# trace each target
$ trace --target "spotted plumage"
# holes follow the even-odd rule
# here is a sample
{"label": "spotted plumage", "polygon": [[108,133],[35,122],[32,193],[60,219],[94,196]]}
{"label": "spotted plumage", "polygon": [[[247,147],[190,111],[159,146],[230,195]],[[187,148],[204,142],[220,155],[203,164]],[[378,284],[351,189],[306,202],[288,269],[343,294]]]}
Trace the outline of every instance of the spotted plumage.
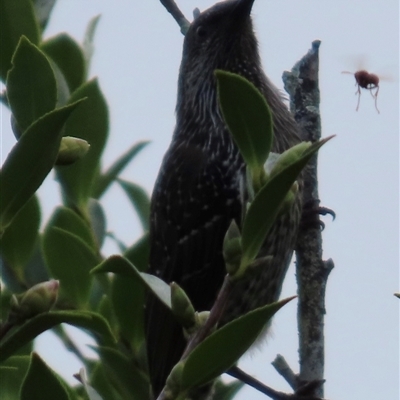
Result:
{"label": "spotted plumage", "polygon": [[[217,4],[199,15],[192,23],[185,37],[182,60],[179,76],[176,112],[176,125],[170,146],[164,158],[152,195],[150,237],[151,245],[149,271],[167,282],[175,281],[181,285],[189,296],[196,310],[210,310],[226,273],[222,253],[222,241],[232,218],[240,225],[242,209],[240,190],[240,182],[245,170],[244,162],[225,125],[218,106],[216,84],[214,70],[221,69],[240,74],[252,82],[263,94],[272,110],[275,136],[273,150],[280,153],[298,142],[295,124],[279,92],[268,79],[263,72],[250,16],[253,0],[230,0]],[[292,255],[300,214],[299,199],[290,212],[279,219],[269,234],[263,247],[263,254],[273,255],[273,260],[255,275],[238,285],[229,302],[222,324],[248,311],[277,299]],[[173,365],[179,360],[185,345],[181,328],[163,305],[150,296],[146,308],[149,369],[155,397],[160,392]]]}

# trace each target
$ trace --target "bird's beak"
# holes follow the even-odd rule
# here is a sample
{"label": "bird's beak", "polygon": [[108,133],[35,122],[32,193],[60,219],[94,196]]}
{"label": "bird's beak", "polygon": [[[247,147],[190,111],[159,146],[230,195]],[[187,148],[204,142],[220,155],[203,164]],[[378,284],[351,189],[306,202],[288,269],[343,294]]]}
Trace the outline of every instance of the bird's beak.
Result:
{"label": "bird's beak", "polygon": [[255,0],[237,0],[237,2],[234,12],[238,17],[245,17],[250,15],[254,1]]}

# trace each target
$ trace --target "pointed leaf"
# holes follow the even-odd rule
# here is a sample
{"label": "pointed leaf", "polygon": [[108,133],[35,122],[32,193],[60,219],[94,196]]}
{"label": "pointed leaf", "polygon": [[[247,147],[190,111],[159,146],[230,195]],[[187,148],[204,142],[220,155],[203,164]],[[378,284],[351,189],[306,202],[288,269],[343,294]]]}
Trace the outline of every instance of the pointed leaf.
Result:
{"label": "pointed leaf", "polygon": [[92,273],[111,272],[122,275],[129,276],[135,279],[147,288],[151,290],[168,308],[171,308],[171,293],[170,286],[160,279],[155,276],[148,274],[139,272],[126,258],[117,255],[113,255],[104,261],[91,271]]}
{"label": "pointed leaf", "polygon": [[144,341],[145,336],[144,329],[144,315],[145,293],[144,285],[136,279],[120,275],[115,275],[113,281],[111,295],[112,307],[118,322],[119,332],[126,342],[130,343],[134,351],[137,351]]}
{"label": "pointed leaf", "polygon": [[100,198],[105,192],[113,181],[117,179],[119,175],[129,162],[133,160],[138,153],[146,146],[149,144],[149,141],[143,141],[135,144],[125,153],[109,167],[105,173],[99,176],[95,187],[93,193],[93,197]]}
{"label": "pointed leaf", "polygon": [[[21,390],[21,400],[70,400],[64,383],[63,383],[58,375],[48,367],[36,353],[32,353],[31,360],[27,375],[23,383]],[[43,385],[44,381],[45,383],[45,391]]]}
{"label": "pointed leaf", "polygon": [[86,76],[88,75],[90,67],[91,59],[94,51],[94,47],[93,43],[94,39],[94,35],[101,15],[97,15],[90,20],[87,26],[84,38],[83,45],[83,51],[86,63]]}
{"label": "pointed leaf", "polygon": [[106,320],[99,314],[87,311],[51,311],[51,312],[39,314],[26,322],[8,335],[0,344],[0,362],[2,362],[11,356],[23,346],[28,343],[47,330],[62,323],[66,323],[86,330],[97,337],[102,344],[109,345],[115,343],[115,339]]}
{"label": "pointed leaf", "polygon": [[1,395],[1,397],[8,400],[19,399],[19,393],[25,376],[28,369],[30,358],[29,356],[13,356],[0,366]]}
{"label": "pointed leaf", "polygon": [[150,387],[147,375],[137,368],[134,361],[129,359],[120,352],[112,348],[100,346],[98,351],[108,378],[112,381],[114,386],[125,400],[149,399],[149,390]]}
{"label": "pointed leaf", "polygon": [[54,73],[49,61],[42,51],[23,36],[20,41],[12,59],[12,67],[7,76],[7,96],[11,110],[18,124],[19,129],[23,132],[35,121],[55,108],[57,100],[57,87]]}
{"label": "pointed leaf", "polygon": [[81,308],[85,308],[89,299],[90,291],[93,277],[89,273],[92,268],[98,264],[98,258],[90,247],[77,236],[60,228],[49,226],[45,231],[43,239],[43,251],[47,265],[53,277],[60,280],[60,297],[72,304]]}
{"label": "pointed leaf", "polygon": [[0,240],[0,253],[9,266],[20,280],[24,281],[24,268],[32,256],[36,246],[38,237],[38,232],[40,224],[40,212],[39,203],[37,197],[33,196],[25,205],[14,219]]}
{"label": "pointed leaf", "polygon": [[4,83],[6,80],[7,71],[11,68],[11,60],[15,50],[22,35],[26,36],[32,43],[37,44],[39,43],[39,27],[36,20],[33,6],[31,0],[0,0],[0,13],[1,17],[0,30],[0,78]]}
{"label": "pointed leaf", "polygon": [[85,61],[83,51],[76,41],[72,37],[65,33],[61,33],[49,39],[41,44],[41,49],[57,64],[67,81],[70,92],[75,91],[79,86],[83,84],[85,77]]}
{"label": "pointed leaf", "polygon": [[309,160],[328,139],[315,143],[311,146],[298,158],[291,163],[286,165],[283,169],[269,180],[258,193],[251,204],[247,212],[244,222],[242,232],[242,245],[243,253],[241,265],[247,265],[255,259],[262,245],[269,230],[272,226],[280,210],[283,200],[302,170]]}
{"label": "pointed leaf", "polygon": [[55,209],[51,218],[48,223],[48,226],[56,227],[73,234],[81,239],[93,252],[97,252],[97,246],[95,240],[88,224],[84,219],[70,208],[62,206],[60,206]]}
{"label": "pointed leaf", "polygon": [[95,199],[91,198],[88,204],[88,212],[91,223],[92,230],[94,234],[96,244],[98,249],[101,249],[102,245],[103,245],[106,234],[106,228],[107,223],[104,211],[102,206],[100,202]]}
{"label": "pointed leaf", "polygon": [[184,362],[184,368],[182,378],[182,388],[185,390],[204,384],[216,378],[230,368],[251,346],[265,327],[266,324],[279,309],[288,302],[294,298],[292,297],[254,310],[237,319],[232,321],[216,331],[209,336],[192,351]]}
{"label": "pointed leaf", "polygon": [[225,121],[247,165],[254,169],[260,169],[264,164],[272,147],[273,137],[272,115],[264,97],[255,87],[252,83],[239,75],[223,71],[217,70],[216,74],[218,86],[218,93],[220,105]]}
{"label": "pointed leaf", "polygon": [[220,379],[218,379],[214,385],[214,398],[217,400],[230,400],[234,399],[236,395],[245,384],[243,382],[239,381],[234,381],[229,383],[225,383]]}
{"label": "pointed leaf", "polygon": [[84,368],[81,368],[79,372],[79,377],[84,387],[86,393],[89,399],[90,400],[103,400],[102,398],[93,387],[89,385],[89,383],[87,379],[86,373]]}
{"label": "pointed leaf", "polygon": [[42,29],[43,30],[44,30],[46,26],[52,10],[55,4],[56,0],[33,0],[33,1],[36,17]]}
{"label": "pointed leaf", "polygon": [[91,372],[90,376],[91,384],[103,398],[105,400],[126,400],[121,396],[119,395],[113,386],[107,373],[102,363],[101,362],[97,362]]}
{"label": "pointed leaf", "polygon": [[149,231],[150,209],[150,199],[148,195],[144,189],[138,185],[124,180],[118,179],[118,181],[122,188],[123,188],[136,211],[142,224],[143,231]]}
{"label": "pointed leaf", "polygon": [[24,271],[25,281],[28,287],[29,287],[41,282],[50,280],[51,279],[49,275],[48,271],[43,258],[43,254],[41,246],[41,242],[40,237],[36,243],[33,254],[27,265],[25,267]]}
{"label": "pointed leaf", "polygon": [[149,233],[147,232],[133,245],[124,252],[123,256],[129,260],[140,272],[146,272],[148,268],[148,264],[150,249],[149,237]]}
{"label": "pointed leaf", "polygon": [[0,188],[1,192],[0,217],[0,234],[11,222],[18,212],[37,190],[45,178],[51,170],[57,157],[58,151],[60,144],[63,125],[72,113],[82,101],[81,100],[59,109],[54,110],[33,123],[23,135],[8,155],[4,163],[0,172]]}
{"label": "pointed leaf", "polygon": [[68,199],[73,205],[81,208],[85,207],[92,193],[94,183],[100,168],[100,160],[108,135],[108,110],[103,96],[96,80],[93,80],[86,83],[71,95],[71,101],[87,97],[87,101],[75,112],[68,121],[65,127],[64,136],[78,137],[87,141],[90,145],[90,149],[86,156],[72,165],[68,166],[61,166],[57,168],[57,176],[62,184],[62,188]]}

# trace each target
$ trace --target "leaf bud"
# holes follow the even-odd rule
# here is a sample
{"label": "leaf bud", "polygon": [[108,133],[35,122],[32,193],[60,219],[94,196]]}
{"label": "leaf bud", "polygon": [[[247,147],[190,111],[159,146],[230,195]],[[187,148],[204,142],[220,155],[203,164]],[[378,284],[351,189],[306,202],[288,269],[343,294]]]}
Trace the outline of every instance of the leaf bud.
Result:
{"label": "leaf bud", "polygon": [[59,287],[59,280],[50,280],[48,281],[42,282],[33,286],[25,292],[19,295],[13,295],[11,298],[10,318],[20,322],[31,318],[41,313],[50,311],[57,299]]}
{"label": "leaf bud", "polygon": [[225,236],[223,244],[223,255],[225,262],[227,271],[230,275],[234,275],[240,266],[242,256],[241,235],[239,228],[233,219],[230,225]]}
{"label": "leaf bud", "polygon": [[62,138],[59,150],[57,159],[55,165],[70,165],[74,163],[84,157],[89,150],[90,144],[86,141],[82,139],[74,137],[67,136]]}
{"label": "leaf bud", "polygon": [[190,300],[184,290],[175,282],[171,282],[170,286],[171,288],[171,303],[172,311],[174,315],[182,325],[186,329],[190,330],[190,328],[193,328],[196,324],[195,310]]}

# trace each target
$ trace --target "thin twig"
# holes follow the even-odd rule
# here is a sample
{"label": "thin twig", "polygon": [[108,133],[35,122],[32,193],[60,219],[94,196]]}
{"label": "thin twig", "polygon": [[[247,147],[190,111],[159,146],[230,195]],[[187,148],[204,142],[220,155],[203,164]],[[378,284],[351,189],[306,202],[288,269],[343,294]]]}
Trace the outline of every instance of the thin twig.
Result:
{"label": "thin twig", "polygon": [[236,366],[231,368],[227,372],[229,375],[238,379],[269,397],[274,400],[322,400],[320,397],[304,395],[298,394],[300,393],[289,394],[275,390],[259,381]]}
{"label": "thin twig", "polygon": [[271,363],[279,374],[283,377],[295,392],[298,388],[298,377],[290,367],[286,360],[282,355],[278,354],[273,362]]}
{"label": "thin twig", "polygon": [[64,345],[68,351],[72,352],[83,364],[87,364],[87,359],[85,356],[70,337],[69,335],[61,325],[58,325],[53,328],[53,332],[62,340]]}
{"label": "thin twig", "polygon": [[178,24],[180,28],[182,33],[185,35],[190,25],[190,23],[178,7],[174,0],[160,0],[161,3],[166,9],[173,17]]}
{"label": "thin twig", "polygon": [[188,344],[182,357],[182,360],[200,343],[207,337],[212,333],[215,327],[218,323],[222,315],[228,300],[234,284],[231,279],[229,275],[226,275],[222,286],[218,294],[218,296],[203,327],[192,337]]}

